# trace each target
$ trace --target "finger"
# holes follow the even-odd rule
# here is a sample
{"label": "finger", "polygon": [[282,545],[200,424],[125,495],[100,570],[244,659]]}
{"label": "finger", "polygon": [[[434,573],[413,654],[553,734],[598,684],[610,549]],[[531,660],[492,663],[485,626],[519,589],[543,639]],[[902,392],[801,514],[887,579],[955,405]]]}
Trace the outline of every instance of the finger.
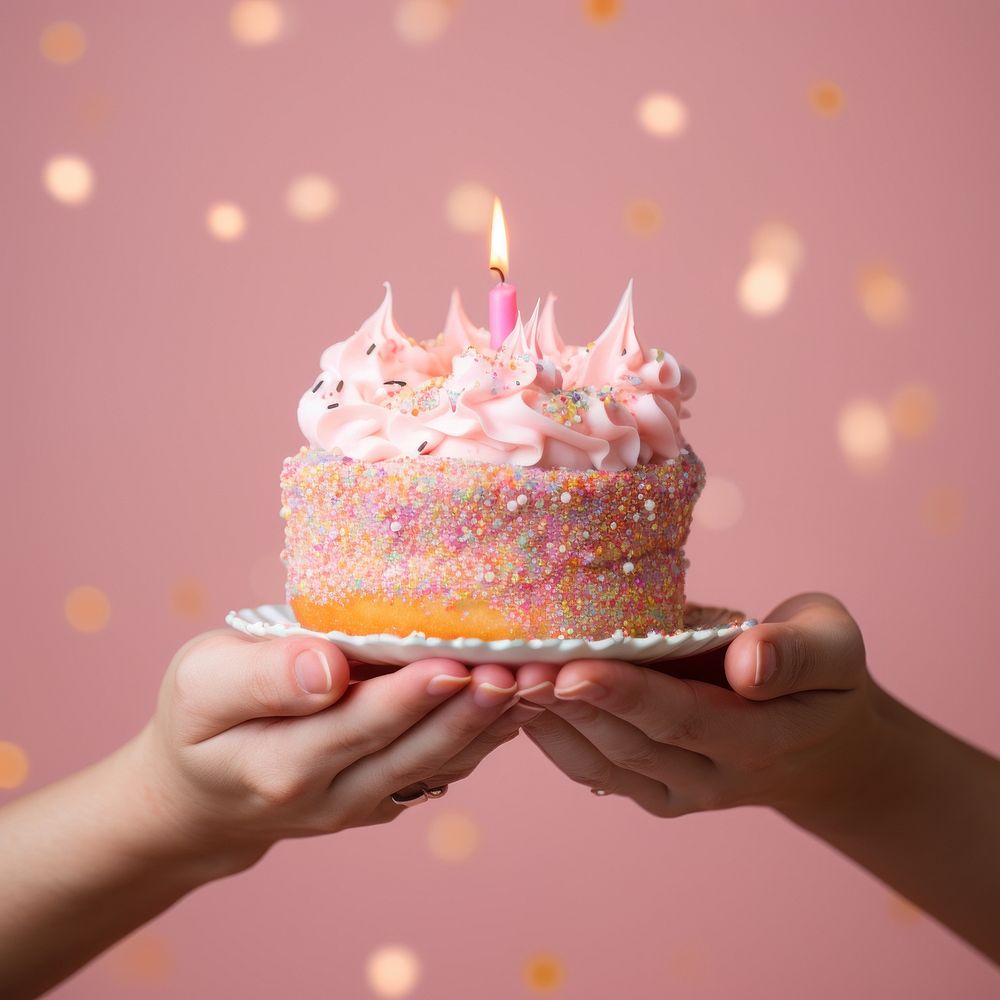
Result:
{"label": "finger", "polygon": [[649,812],[662,817],[680,815],[684,810],[681,798],[661,782],[615,765],[568,723],[548,711],[522,726],[525,734],[557,768],[574,781],[606,794],[627,796]]}
{"label": "finger", "polygon": [[713,757],[730,744],[743,722],[744,701],[732,691],[706,683],[677,678],[640,665],[610,660],[581,660],[568,663],[560,670],[555,687],[556,698],[562,701],[583,701],[628,722],[655,742],[675,745]]}
{"label": "finger", "polygon": [[528,663],[519,667],[516,672],[519,698],[523,701],[541,705],[547,705],[556,701],[554,693],[555,684],[560,668],[558,664],[542,663]]}
{"label": "finger", "polygon": [[865,676],[865,658],[863,640],[857,625],[842,604],[834,598],[824,594],[801,594],[778,606],[767,620],[737,637],[726,651],[726,673],[731,685],[742,697],[753,700],[767,700],[795,693],[825,690],[841,691],[855,688]]}
{"label": "finger", "polygon": [[712,784],[716,769],[714,763],[702,754],[676,746],[655,742],[630,723],[582,701],[561,703],[547,707],[548,711],[567,722],[610,761],[620,767],[646,776],[661,782],[671,788],[698,789]]}
{"label": "finger", "polygon": [[516,683],[510,671],[498,665],[480,665],[472,669],[472,684],[381,750],[359,758],[339,773],[330,786],[330,805],[337,811],[373,810],[381,800],[414,783],[426,781],[497,721],[515,700]]}
{"label": "finger", "polygon": [[349,670],[343,654],[328,642],[308,637],[274,639],[264,642],[251,642],[231,632],[213,632],[186,644],[175,657],[160,695],[171,700],[169,710],[177,716],[180,729],[191,743],[206,739],[250,719],[308,715],[322,711],[342,697],[349,683]]}

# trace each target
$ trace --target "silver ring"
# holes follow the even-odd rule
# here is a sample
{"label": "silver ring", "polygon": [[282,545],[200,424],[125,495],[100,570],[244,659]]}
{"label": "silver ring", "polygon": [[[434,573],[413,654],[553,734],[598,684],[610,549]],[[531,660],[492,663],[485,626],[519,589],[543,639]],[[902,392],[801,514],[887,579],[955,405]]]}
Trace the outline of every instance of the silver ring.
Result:
{"label": "silver ring", "polygon": [[430,788],[422,784],[414,791],[410,792],[398,791],[389,797],[394,804],[406,807],[412,807],[430,799],[437,799],[444,795],[448,788],[447,784]]}
{"label": "silver ring", "polygon": [[603,789],[594,788],[590,789],[590,790],[593,795],[602,797],[610,794],[607,790]]}

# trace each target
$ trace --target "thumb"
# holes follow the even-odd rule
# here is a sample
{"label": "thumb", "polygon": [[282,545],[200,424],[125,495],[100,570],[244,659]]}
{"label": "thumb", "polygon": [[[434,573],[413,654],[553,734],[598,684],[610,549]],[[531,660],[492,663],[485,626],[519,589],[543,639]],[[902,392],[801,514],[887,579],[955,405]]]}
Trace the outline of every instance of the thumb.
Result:
{"label": "thumb", "polygon": [[331,643],[306,637],[252,641],[231,633],[215,632],[198,637],[180,650],[169,670],[161,696],[171,700],[171,710],[188,716],[183,729],[196,740],[205,739],[250,719],[309,715],[321,711],[342,697],[350,681],[348,664],[342,652]]}
{"label": "thumb", "polygon": [[752,700],[767,700],[795,693],[820,690],[851,690],[859,684],[866,671],[863,639],[856,623],[840,601],[826,594],[810,593],[799,595],[780,604],[765,621],[739,636],[728,648],[725,662],[726,676],[731,686],[743,697]]}

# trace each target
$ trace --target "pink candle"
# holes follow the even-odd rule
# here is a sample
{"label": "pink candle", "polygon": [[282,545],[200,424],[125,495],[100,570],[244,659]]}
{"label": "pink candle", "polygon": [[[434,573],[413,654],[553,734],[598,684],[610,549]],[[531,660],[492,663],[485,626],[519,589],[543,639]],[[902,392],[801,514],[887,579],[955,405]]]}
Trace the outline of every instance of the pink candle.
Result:
{"label": "pink candle", "polygon": [[498,272],[501,280],[489,293],[489,325],[491,346],[495,351],[499,349],[516,324],[517,318],[516,288],[505,280],[508,269],[508,257],[506,228],[499,198],[494,199],[491,238],[490,269]]}

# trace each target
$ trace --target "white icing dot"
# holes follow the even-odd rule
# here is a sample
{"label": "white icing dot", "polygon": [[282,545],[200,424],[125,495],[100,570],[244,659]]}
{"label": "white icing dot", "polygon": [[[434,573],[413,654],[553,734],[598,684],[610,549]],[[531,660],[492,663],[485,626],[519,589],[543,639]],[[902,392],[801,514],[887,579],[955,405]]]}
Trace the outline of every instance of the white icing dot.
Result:
{"label": "white icing dot", "polygon": [[400,521],[395,520],[390,523],[390,530],[394,532],[400,531],[402,526]]}
{"label": "white icing dot", "polygon": [[656,505],[653,500],[646,500],[644,506],[647,511],[653,511]]}
{"label": "white icing dot", "polygon": [[485,582],[491,582],[495,579],[495,575],[493,571],[487,571],[484,576]]}
{"label": "white icing dot", "polygon": [[589,539],[590,537],[590,532],[586,530],[582,533],[584,539]]}
{"label": "white icing dot", "polygon": [[566,546],[562,543],[559,547],[559,552],[561,553],[565,553],[566,551]]}
{"label": "white icing dot", "polygon": [[563,492],[560,497],[561,503],[569,503],[571,499],[571,494],[568,492]]}
{"label": "white icing dot", "polygon": [[640,514],[636,512],[633,516],[633,520],[637,522],[638,521],[640,520]]}
{"label": "white icing dot", "polygon": [[634,563],[630,562],[625,562],[622,567],[624,573],[629,574],[633,573],[635,569]]}
{"label": "white icing dot", "polygon": [[613,521],[612,521],[609,527],[613,530],[617,529],[617,522]]}
{"label": "white icing dot", "polygon": [[518,508],[518,504],[516,500],[512,500],[507,502],[507,509],[512,512],[516,511]]}
{"label": "white icing dot", "polygon": [[528,500],[527,496],[524,494],[520,494],[517,498],[517,504],[523,506],[527,504]]}

